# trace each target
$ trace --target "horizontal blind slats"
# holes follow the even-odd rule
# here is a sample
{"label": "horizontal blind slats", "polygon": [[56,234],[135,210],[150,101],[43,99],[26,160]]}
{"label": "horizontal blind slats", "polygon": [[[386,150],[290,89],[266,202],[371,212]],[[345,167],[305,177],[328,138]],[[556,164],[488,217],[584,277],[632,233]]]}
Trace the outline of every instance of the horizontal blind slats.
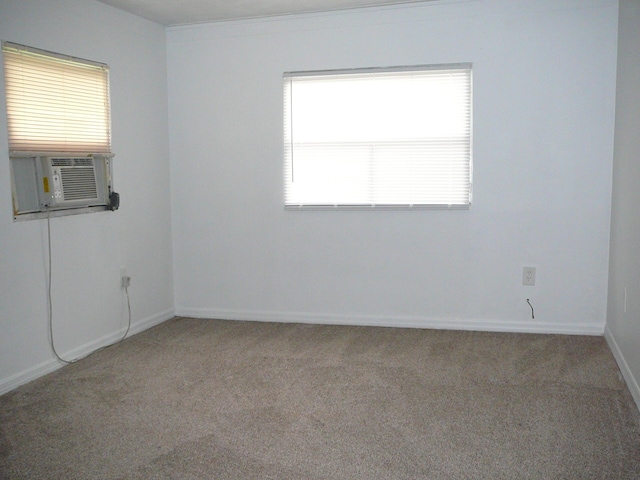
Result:
{"label": "horizontal blind slats", "polygon": [[285,205],[466,205],[470,204],[471,174],[471,70],[467,68],[438,71],[395,72],[307,76],[285,76]]}
{"label": "horizontal blind slats", "polygon": [[111,145],[108,67],[50,55],[30,49],[4,45],[3,51],[5,72],[6,98],[10,151],[45,151],[110,153]]}

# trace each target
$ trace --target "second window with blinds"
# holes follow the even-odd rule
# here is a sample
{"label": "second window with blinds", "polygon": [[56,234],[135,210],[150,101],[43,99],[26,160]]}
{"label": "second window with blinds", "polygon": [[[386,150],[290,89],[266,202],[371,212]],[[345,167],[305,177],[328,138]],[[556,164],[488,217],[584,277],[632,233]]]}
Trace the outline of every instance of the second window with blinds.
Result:
{"label": "second window with blinds", "polygon": [[471,203],[472,181],[472,80],[470,63],[407,68],[285,73],[284,79],[285,208],[468,208]]}

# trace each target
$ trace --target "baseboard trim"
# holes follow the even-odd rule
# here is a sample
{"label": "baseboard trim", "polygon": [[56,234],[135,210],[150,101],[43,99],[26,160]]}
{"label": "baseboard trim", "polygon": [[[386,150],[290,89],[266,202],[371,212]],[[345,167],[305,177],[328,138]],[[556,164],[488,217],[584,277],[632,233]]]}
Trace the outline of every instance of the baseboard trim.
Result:
{"label": "baseboard trim", "polygon": [[625,358],[615,338],[609,329],[605,327],[604,336],[611,350],[630,391],[640,411],[640,387],[637,380],[628,365]]}
{"label": "baseboard trim", "polygon": [[479,319],[466,319],[431,317],[362,315],[345,315],[299,312],[276,312],[176,307],[176,316],[230,320],[290,323],[306,323],[340,325],[391,327],[482,331],[557,334],[602,336],[604,332],[604,325],[588,323],[564,323],[530,322]]}
{"label": "baseboard trim", "polygon": [[[0,396],[20,386],[65,366],[66,365],[54,358],[52,358],[20,372],[0,381]],[[97,349],[116,341],[124,334],[127,328],[122,328],[121,330],[104,336],[81,346],[60,354],[62,358],[69,359],[73,359],[83,357]],[[132,324],[128,336],[134,335],[163,322],[175,316],[175,310],[167,310],[138,321]]]}

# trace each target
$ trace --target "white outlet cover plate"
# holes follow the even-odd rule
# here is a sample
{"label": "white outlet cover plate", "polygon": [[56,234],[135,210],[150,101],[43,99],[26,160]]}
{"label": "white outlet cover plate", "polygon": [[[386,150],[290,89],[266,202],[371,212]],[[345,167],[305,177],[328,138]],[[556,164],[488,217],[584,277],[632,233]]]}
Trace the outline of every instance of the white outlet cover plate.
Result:
{"label": "white outlet cover plate", "polygon": [[528,286],[535,286],[536,268],[534,267],[523,267],[523,273],[522,284]]}

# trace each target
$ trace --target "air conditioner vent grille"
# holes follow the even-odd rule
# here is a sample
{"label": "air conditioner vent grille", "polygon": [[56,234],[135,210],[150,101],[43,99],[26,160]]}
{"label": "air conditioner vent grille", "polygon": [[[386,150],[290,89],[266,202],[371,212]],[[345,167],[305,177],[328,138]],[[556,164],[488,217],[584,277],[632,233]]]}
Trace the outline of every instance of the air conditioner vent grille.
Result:
{"label": "air conditioner vent grille", "polygon": [[63,195],[65,201],[74,200],[82,200],[97,199],[98,195],[97,186],[93,166],[89,167],[83,167],[67,168],[61,169],[61,175]]}
{"label": "air conditioner vent grille", "polygon": [[89,158],[75,158],[74,161],[75,159],[74,165],[77,166],[89,166],[93,167],[93,159]]}
{"label": "air conditioner vent grille", "polygon": [[60,166],[73,166],[73,159],[71,158],[52,158],[51,161],[51,165],[55,167]]}
{"label": "air conditioner vent grille", "polygon": [[94,162],[92,158],[85,157],[83,158],[51,158],[51,164],[53,167],[78,166],[93,166]]}

